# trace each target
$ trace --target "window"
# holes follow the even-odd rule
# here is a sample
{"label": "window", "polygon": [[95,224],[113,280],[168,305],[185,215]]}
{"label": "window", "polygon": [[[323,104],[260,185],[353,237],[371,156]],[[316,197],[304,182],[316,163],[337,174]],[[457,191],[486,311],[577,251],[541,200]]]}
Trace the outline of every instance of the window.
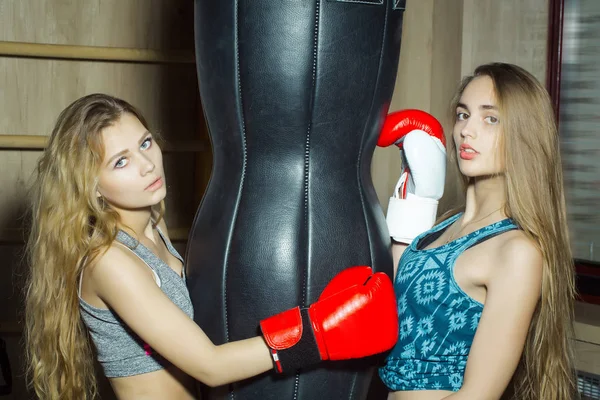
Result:
{"label": "window", "polygon": [[555,51],[554,74],[551,60],[549,87],[559,113],[559,128],[564,169],[567,209],[573,254],[576,259],[595,262],[600,262],[600,0],[564,0],[564,4],[558,0],[559,7],[564,7],[562,11],[562,41],[555,40],[555,48],[549,47],[550,52]]}

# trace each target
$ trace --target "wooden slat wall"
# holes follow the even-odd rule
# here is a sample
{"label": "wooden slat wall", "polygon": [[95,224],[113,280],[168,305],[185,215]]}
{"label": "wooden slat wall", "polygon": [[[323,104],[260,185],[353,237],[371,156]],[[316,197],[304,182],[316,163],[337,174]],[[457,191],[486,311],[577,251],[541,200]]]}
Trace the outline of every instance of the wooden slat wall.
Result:
{"label": "wooden slat wall", "polygon": [[179,0],[89,0],[75,2],[52,0],[41,2],[34,0],[5,0],[0,3],[0,34],[3,40],[9,41],[41,43],[157,49],[193,49],[192,23],[193,15],[191,2]]}
{"label": "wooden slat wall", "polygon": [[[139,108],[148,120],[152,130],[159,131],[166,141],[195,140],[205,144],[203,153],[171,153],[164,156],[168,187],[166,220],[170,227],[180,231],[189,227],[210,172],[210,149],[200,111],[195,65],[191,63],[170,64],[61,60],[4,56],[0,56],[0,135],[48,135],[59,112],[77,98],[90,93],[101,92],[123,98]],[[93,0],[70,2],[59,0],[0,0],[0,41],[145,49],[168,52],[179,51],[193,55],[193,2],[185,0]],[[34,150],[19,151],[0,149],[0,273],[0,336],[7,340],[16,380],[12,399],[26,399],[19,360],[22,353],[18,335],[6,333],[15,328],[21,303],[20,292],[23,271],[23,218],[30,175],[41,152]],[[183,253],[186,243],[180,242],[175,245]]]}
{"label": "wooden slat wall", "polygon": [[478,65],[489,62],[496,61],[514,63],[528,70],[544,84],[547,65],[547,53],[549,0],[506,0],[502,1],[488,0],[464,0],[463,15],[462,72],[466,76]]}

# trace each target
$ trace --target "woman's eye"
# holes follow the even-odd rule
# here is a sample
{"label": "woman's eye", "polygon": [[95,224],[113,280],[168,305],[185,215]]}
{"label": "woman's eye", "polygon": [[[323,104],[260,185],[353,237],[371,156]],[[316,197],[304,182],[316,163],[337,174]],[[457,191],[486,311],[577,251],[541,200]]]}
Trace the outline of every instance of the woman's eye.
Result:
{"label": "woman's eye", "polygon": [[467,119],[468,118],[468,114],[464,112],[457,112],[456,116],[457,120],[458,120],[462,121]]}
{"label": "woman's eye", "polygon": [[145,150],[151,147],[152,143],[152,138],[149,137],[143,141],[141,145],[141,149],[144,150]]}
{"label": "woman's eye", "polygon": [[125,167],[128,163],[126,158],[122,157],[123,158],[118,159],[115,164],[115,168],[121,168]]}
{"label": "woman's eye", "polygon": [[493,116],[487,116],[485,119],[485,121],[491,124],[497,124],[499,121],[497,117]]}

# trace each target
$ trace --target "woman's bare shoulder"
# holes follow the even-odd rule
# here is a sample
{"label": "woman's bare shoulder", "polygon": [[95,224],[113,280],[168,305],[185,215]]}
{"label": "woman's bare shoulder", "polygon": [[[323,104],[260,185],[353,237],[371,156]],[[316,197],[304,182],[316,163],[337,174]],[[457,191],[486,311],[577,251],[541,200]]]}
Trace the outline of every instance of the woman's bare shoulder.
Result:
{"label": "woman's bare shoulder", "polygon": [[89,271],[89,277],[93,280],[103,277],[114,275],[118,275],[123,269],[127,269],[138,270],[145,273],[150,272],[148,268],[140,258],[130,249],[125,245],[115,240],[103,251],[86,267]]}
{"label": "woman's bare shoulder", "polygon": [[526,275],[528,279],[541,279],[543,264],[543,257],[539,247],[535,241],[520,230],[512,230],[504,233],[498,236],[494,248],[494,258],[498,273],[513,275],[514,278],[524,278]]}
{"label": "woman's bare shoulder", "polygon": [[541,260],[541,253],[538,245],[533,239],[529,237],[521,230],[512,230],[498,236],[501,240],[498,244],[498,250],[503,254],[509,256],[517,256],[534,257],[538,256]]}

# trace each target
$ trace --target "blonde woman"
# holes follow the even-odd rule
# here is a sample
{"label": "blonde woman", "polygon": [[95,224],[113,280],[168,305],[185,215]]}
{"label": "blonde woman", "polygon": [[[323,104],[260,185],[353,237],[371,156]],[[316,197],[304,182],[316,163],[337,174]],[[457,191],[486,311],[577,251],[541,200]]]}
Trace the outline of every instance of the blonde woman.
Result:
{"label": "blonde woman", "polygon": [[215,386],[247,378],[273,369],[280,374],[322,361],[363,357],[391,348],[397,337],[397,320],[392,284],[387,276],[362,266],[345,269],[333,278],[318,301],[307,308],[294,308],[260,322],[262,336],[215,346],[192,319],[193,310],[186,286],[182,259],[170,243],[163,215],[166,185],[161,152],[142,115],[126,101],[95,93],[75,101],[60,114],[47,148],[38,163],[32,206],[32,227],[28,244],[30,272],[26,296],[26,337],[29,378],[35,394],[42,399],[90,399],[97,394],[93,365],[93,353],[87,335],[92,339],[99,361],[118,399],[190,399],[195,397],[194,379]]}
{"label": "blonde woman", "polygon": [[449,153],[458,165],[466,190],[465,205],[460,212],[451,212],[432,229],[437,203],[443,192],[445,168],[444,138],[439,126],[414,114],[392,116],[410,124],[394,122],[382,135],[384,144],[397,143],[402,146],[405,167],[398,191],[390,201],[388,224],[394,240],[395,284],[400,325],[398,341],[380,371],[380,376],[391,392],[390,400],[479,400],[507,398],[523,400],[567,400],[575,397],[575,388],[570,339],[572,330],[574,291],[574,274],[566,221],[560,151],[553,109],[546,89],[529,73],[515,65],[495,63],[481,66],[462,82],[453,102],[454,125]]}

